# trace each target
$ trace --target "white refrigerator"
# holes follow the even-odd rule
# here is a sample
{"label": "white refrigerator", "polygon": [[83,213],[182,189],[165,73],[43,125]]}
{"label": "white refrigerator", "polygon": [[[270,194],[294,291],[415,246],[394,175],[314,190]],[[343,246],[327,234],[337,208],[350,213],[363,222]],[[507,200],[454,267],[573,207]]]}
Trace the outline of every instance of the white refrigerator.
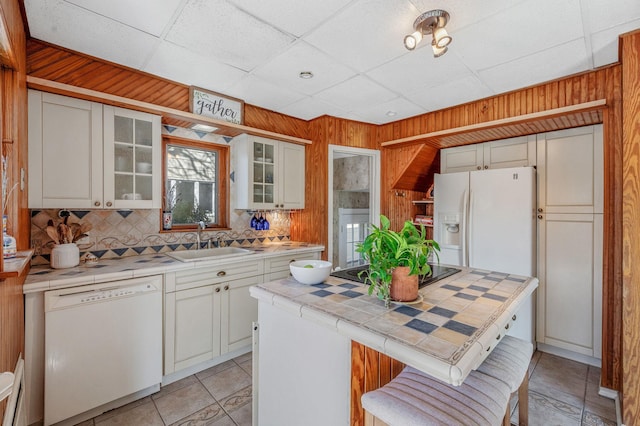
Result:
{"label": "white refrigerator", "polygon": [[[440,245],[440,263],[458,265],[525,276],[534,276],[536,269],[536,170],[531,167],[512,168],[476,171],[435,175],[434,194],[434,238]],[[519,313],[510,334],[535,343],[535,292]]]}

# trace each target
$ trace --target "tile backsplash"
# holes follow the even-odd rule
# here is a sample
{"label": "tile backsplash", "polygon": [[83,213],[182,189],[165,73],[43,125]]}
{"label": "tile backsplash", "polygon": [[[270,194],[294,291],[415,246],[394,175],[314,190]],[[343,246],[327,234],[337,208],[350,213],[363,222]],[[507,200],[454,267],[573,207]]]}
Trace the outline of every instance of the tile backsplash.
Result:
{"label": "tile backsplash", "polygon": [[[69,210],[71,214],[67,223],[91,223],[91,230],[87,232],[88,236],[78,242],[81,254],[90,252],[100,258],[116,258],[144,254],[161,253],[178,250],[193,249],[197,242],[196,231],[183,232],[161,232],[161,212],[157,210]],[[296,214],[285,211],[274,211],[262,213],[270,224],[270,231],[256,231],[249,226],[253,213],[232,209],[230,216],[230,229],[221,231],[203,231],[202,235],[203,241],[210,238],[222,240],[226,246],[248,247],[273,242],[290,241],[290,214]],[[51,219],[57,224],[62,220],[58,217],[59,209],[31,210],[31,245],[35,252],[32,263],[36,265],[49,263],[49,257],[53,242],[46,232],[47,223]]]}

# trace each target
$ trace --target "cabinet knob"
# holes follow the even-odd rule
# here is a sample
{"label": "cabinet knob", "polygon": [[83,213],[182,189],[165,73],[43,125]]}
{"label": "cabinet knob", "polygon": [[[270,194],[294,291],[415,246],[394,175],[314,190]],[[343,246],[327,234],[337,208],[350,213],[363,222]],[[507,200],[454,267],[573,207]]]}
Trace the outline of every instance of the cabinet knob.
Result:
{"label": "cabinet knob", "polygon": [[490,166],[486,165],[485,164],[484,169],[488,169],[489,167]]}
{"label": "cabinet knob", "polygon": [[483,168],[481,166],[477,166],[477,170],[481,170]]}
{"label": "cabinet knob", "polygon": [[517,316],[515,313],[512,317],[512,319],[514,322],[515,320],[516,322]]}
{"label": "cabinet knob", "polygon": [[538,212],[542,213],[543,212],[543,208],[538,208]]}
{"label": "cabinet knob", "polygon": [[218,293],[219,293],[221,289],[219,288],[221,287],[216,287],[215,292]]}
{"label": "cabinet knob", "polygon": [[99,207],[101,205],[100,201],[95,201],[94,204],[94,206]]}
{"label": "cabinet knob", "polygon": [[217,274],[218,277],[222,277],[226,276],[226,272],[224,271],[219,271]]}
{"label": "cabinet knob", "polygon": [[538,219],[543,219],[543,215],[538,215],[538,217],[537,215]]}
{"label": "cabinet knob", "polygon": [[225,291],[229,290],[229,285],[225,285],[224,288]]}
{"label": "cabinet knob", "polygon": [[108,201],[106,204],[107,207],[110,207],[114,204],[110,201]]}

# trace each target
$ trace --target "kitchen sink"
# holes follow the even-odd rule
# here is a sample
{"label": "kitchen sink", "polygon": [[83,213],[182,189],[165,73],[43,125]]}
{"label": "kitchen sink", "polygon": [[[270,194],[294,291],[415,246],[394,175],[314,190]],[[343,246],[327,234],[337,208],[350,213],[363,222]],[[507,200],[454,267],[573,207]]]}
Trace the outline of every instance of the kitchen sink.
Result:
{"label": "kitchen sink", "polygon": [[240,256],[254,253],[254,251],[236,247],[223,247],[219,248],[185,251],[179,251],[167,253],[168,256],[183,262],[191,262],[211,260],[230,257]]}

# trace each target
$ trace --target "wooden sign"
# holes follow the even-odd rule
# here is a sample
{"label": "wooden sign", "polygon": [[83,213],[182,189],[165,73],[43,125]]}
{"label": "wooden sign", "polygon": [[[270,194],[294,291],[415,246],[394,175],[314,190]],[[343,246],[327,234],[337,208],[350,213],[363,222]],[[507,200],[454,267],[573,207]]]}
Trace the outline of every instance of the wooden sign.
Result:
{"label": "wooden sign", "polygon": [[190,109],[192,113],[218,119],[237,124],[243,124],[244,108],[244,101],[234,98],[222,95],[221,94],[191,86],[189,91],[190,97]]}

